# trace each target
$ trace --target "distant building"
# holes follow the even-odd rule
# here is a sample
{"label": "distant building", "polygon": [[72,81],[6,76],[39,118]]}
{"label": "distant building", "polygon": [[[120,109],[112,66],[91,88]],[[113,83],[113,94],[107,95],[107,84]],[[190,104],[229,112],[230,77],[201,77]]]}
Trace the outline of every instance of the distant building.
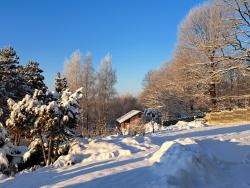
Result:
{"label": "distant building", "polygon": [[118,123],[117,127],[119,128],[117,129],[123,130],[121,129],[126,129],[132,125],[136,125],[136,123],[140,121],[143,113],[141,111],[137,110],[133,110],[129,112],[117,119],[116,122]]}

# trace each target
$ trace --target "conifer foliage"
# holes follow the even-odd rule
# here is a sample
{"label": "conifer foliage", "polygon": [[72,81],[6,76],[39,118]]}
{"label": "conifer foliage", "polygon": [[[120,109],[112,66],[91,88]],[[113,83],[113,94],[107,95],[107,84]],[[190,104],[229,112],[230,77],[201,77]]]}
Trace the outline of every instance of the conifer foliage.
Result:
{"label": "conifer foliage", "polygon": [[55,91],[59,93],[60,93],[68,88],[67,79],[65,77],[61,76],[60,72],[58,72],[56,77],[55,80],[56,81],[55,84]]}
{"label": "conifer foliage", "polygon": [[[10,99],[8,100],[8,104],[11,111],[10,117],[7,121],[7,127],[15,133],[21,135],[32,137],[35,142],[39,141],[39,143],[42,148],[44,163],[48,165],[52,163],[52,159],[54,159],[59,155],[57,151],[60,143],[66,140],[71,136],[74,135],[75,129],[79,120],[80,109],[79,108],[79,103],[82,96],[82,92],[80,87],[76,92],[72,93],[67,89],[60,94],[56,92],[45,92],[41,90],[35,90],[33,96],[26,95],[22,100],[17,103]],[[26,158],[29,158],[29,154],[26,154]],[[34,148],[29,148],[32,150]]]}
{"label": "conifer foliage", "polygon": [[15,50],[13,48],[9,47],[10,48],[6,48],[0,49],[0,106],[4,111],[5,113],[6,109],[6,100],[11,97],[11,98],[16,99],[18,98],[20,94],[18,94],[18,89],[20,89],[20,83],[19,85],[20,80],[19,78],[20,76],[17,72],[17,67],[19,62],[19,58],[16,54]]}
{"label": "conifer foliage", "polygon": [[44,81],[44,76],[40,74],[44,73],[43,72],[43,70],[39,68],[39,63],[34,61],[29,61],[27,65],[23,67],[23,74],[28,85],[31,91],[31,95],[33,93],[35,89],[37,89],[41,90],[46,89],[46,87]]}
{"label": "conifer foliage", "polygon": [[19,65],[19,58],[17,55],[15,49],[10,47],[0,49],[0,106],[3,110],[5,115],[0,120],[4,121],[8,114],[9,114],[7,104],[7,100],[10,98],[15,101],[19,101],[27,94],[32,94],[35,89],[42,89],[47,88],[43,82],[44,78],[41,74],[43,71],[39,67],[39,63],[30,61],[26,66]]}

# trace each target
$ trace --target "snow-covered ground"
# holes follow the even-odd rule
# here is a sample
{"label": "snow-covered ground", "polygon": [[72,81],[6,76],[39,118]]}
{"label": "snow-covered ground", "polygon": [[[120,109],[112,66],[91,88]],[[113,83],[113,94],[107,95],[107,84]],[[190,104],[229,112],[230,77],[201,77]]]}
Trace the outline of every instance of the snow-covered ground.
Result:
{"label": "snow-covered ground", "polygon": [[[63,187],[106,188],[117,187],[122,188],[133,187],[150,187],[154,188],[161,187],[180,188],[178,187],[192,188],[201,187],[208,188],[213,187],[228,188],[250,187],[250,125],[231,125],[205,126],[201,123],[199,128],[196,121],[195,125],[189,123],[188,128],[184,126],[184,123],[180,123],[179,128],[169,128],[165,130],[158,131],[154,134],[148,134],[144,137],[112,136],[88,141],[84,140],[79,140],[72,144],[71,150],[69,154],[58,159],[54,167],[47,167],[41,168],[33,172],[25,171],[17,174],[15,178],[0,180],[0,187],[9,188],[16,188],[23,187],[27,188],[46,187]],[[71,166],[70,163],[78,163]]]}

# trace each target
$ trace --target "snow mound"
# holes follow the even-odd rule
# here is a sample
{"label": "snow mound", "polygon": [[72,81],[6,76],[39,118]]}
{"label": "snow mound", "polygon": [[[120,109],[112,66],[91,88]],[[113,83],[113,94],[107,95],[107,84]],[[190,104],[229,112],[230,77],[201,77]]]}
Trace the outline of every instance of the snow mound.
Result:
{"label": "snow mound", "polygon": [[163,128],[166,130],[178,131],[179,130],[186,130],[196,128],[202,127],[206,127],[207,125],[205,124],[205,120],[203,119],[196,119],[196,120],[189,122],[182,121],[178,121],[175,125],[172,125],[168,127]]}
{"label": "snow mound", "polygon": [[108,142],[109,141],[101,141],[93,140],[86,144],[83,142],[78,140],[72,144],[67,155],[61,156],[55,161],[54,166],[57,167],[61,167],[69,165],[71,165],[82,162],[97,161],[104,160],[108,160],[117,157],[119,157],[131,155],[131,151],[127,149],[124,149],[120,146],[116,144]]}
{"label": "snow mound", "polygon": [[[154,153],[148,160],[153,163],[152,167],[152,171],[160,177],[156,185],[165,186],[167,181],[167,187],[197,187],[196,185],[206,184],[213,180],[218,172],[214,159],[211,155],[203,153],[198,143],[191,139],[188,138],[183,140],[168,141],[162,144],[159,150]],[[152,186],[156,184],[156,182],[152,182]]]}
{"label": "snow mound", "polygon": [[144,151],[152,147],[152,144],[150,138],[146,137],[126,137],[121,140],[121,144],[122,143],[126,145],[130,148],[133,147],[136,151],[130,149],[132,153],[142,151]]}
{"label": "snow mound", "polygon": [[8,178],[6,175],[0,172],[0,180],[3,180]]}

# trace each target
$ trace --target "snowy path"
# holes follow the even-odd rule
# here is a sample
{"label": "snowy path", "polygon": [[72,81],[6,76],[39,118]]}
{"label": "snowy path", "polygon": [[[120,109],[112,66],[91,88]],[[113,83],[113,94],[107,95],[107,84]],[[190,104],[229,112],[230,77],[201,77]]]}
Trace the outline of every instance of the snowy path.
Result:
{"label": "snowy path", "polygon": [[[106,188],[117,187],[121,188],[134,187],[214,187],[236,187],[250,187],[250,125],[221,125],[217,126],[205,127],[180,131],[160,131],[152,135],[147,136],[151,143],[152,147],[146,150],[135,152],[130,155],[106,160],[84,162],[70,167],[52,168],[43,168],[31,173],[25,173],[17,175],[15,179],[0,180],[0,187],[9,188],[26,187],[24,188],[49,187],[63,187]],[[113,139],[114,144],[118,140]],[[117,146],[122,144],[117,142]]]}

